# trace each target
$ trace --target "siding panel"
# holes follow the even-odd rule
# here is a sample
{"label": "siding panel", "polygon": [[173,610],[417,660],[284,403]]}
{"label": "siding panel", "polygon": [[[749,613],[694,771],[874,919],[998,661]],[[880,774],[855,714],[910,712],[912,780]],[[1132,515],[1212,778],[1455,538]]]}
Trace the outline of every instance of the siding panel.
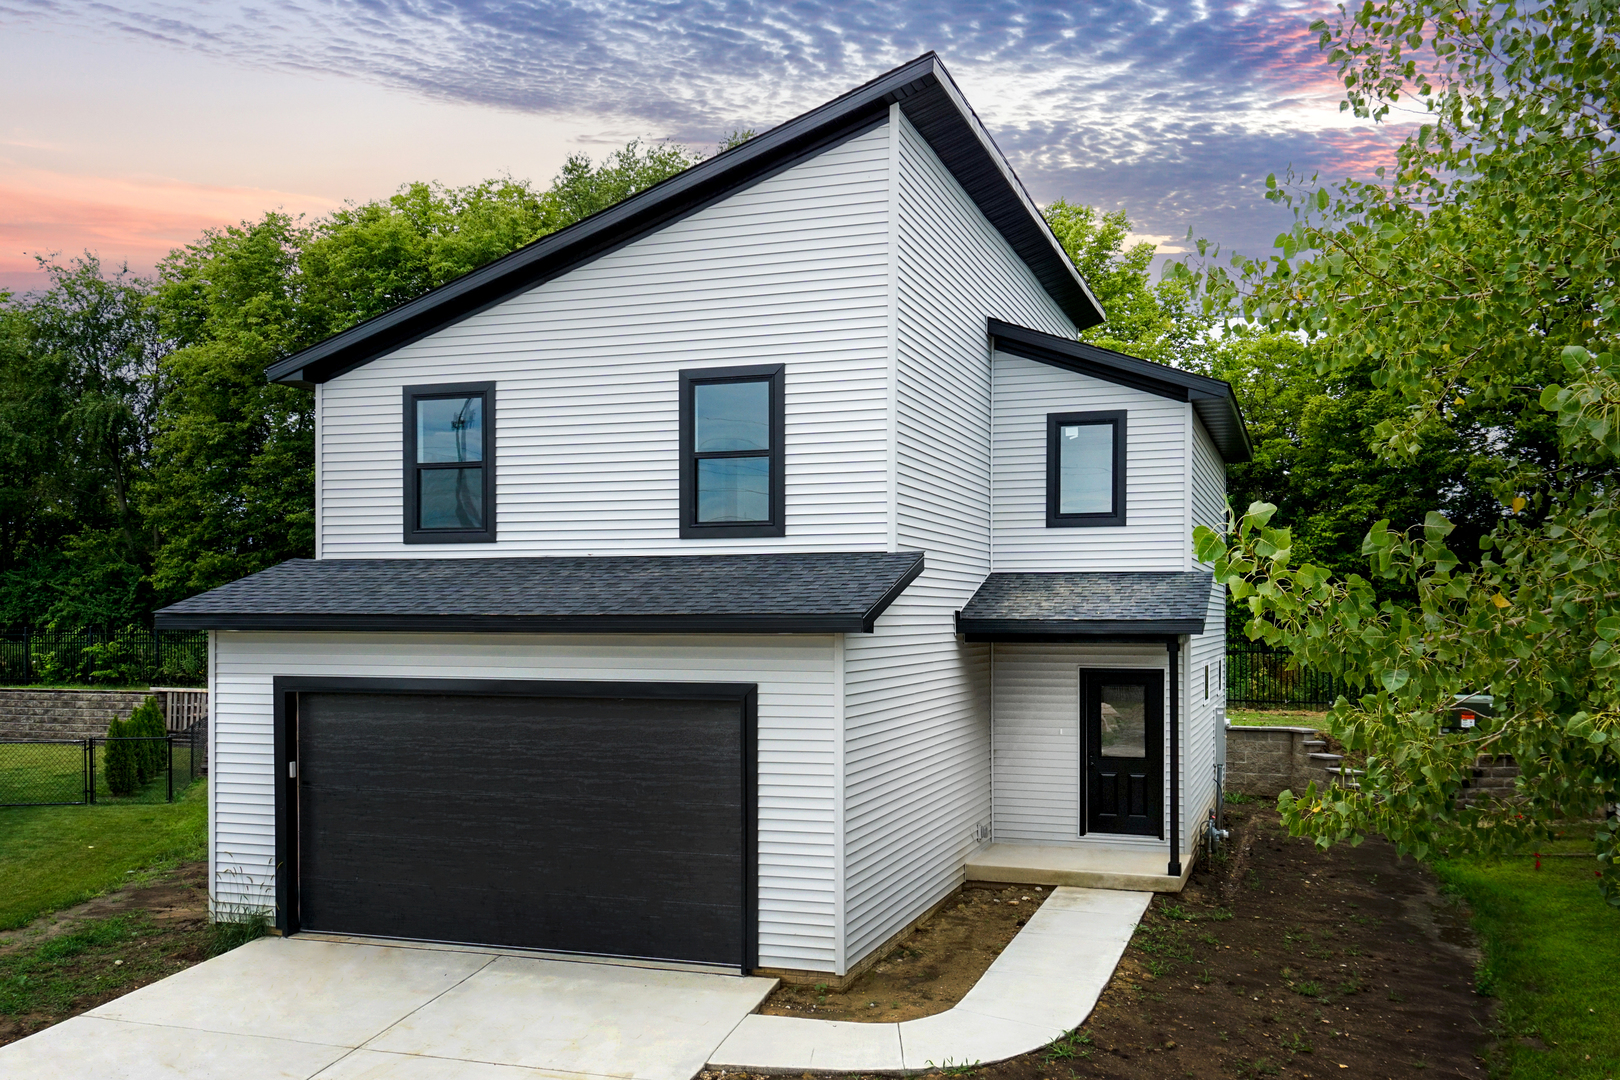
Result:
{"label": "siding panel", "polygon": [[[1186,404],[1000,352],[994,358],[995,435],[994,570],[999,571],[1109,571],[1186,569],[1190,527],[1186,524]],[[1049,413],[1127,409],[1127,524],[1121,528],[1046,528],[1046,418]]]}
{"label": "siding panel", "polygon": [[210,771],[216,826],[212,839],[214,902],[225,909],[263,906],[273,900],[274,826],[272,678],[277,675],[751,682],[759,685],[759,755],[760,963],[765,966],[831,971],[835,968],[834,768],[837,736],[833,637],[827,636],[737,637],[218,633],[213,700],[215,753]]}
{"label": "siding panel", "polygon": [[989,824],[989,648],[958,643],[952,618],[990,571],[990,378],[985,319],[995,317],[1070,337],[1075,329],[896,108],[889,128],[894,136],[896,317],[894,333],[895,545],[927,551],[927,569],[880,621],[876,635],[849,637],[846,648],[846,967],[859,961],[961,882],[964,859],[976,846],[975,827]]}
{"label": "siding panel", "polygon": [[[500,555],[883,548],[887,544],[888,134],[881,126],[609,255],[327,383],[321,392],[320,549],[323,558]],[[678,538],[677,372],[683,368],[785,362],[787,537],[683,542]],[[498,544],[402,545],[400,387],[414,383],[496,381]]]}

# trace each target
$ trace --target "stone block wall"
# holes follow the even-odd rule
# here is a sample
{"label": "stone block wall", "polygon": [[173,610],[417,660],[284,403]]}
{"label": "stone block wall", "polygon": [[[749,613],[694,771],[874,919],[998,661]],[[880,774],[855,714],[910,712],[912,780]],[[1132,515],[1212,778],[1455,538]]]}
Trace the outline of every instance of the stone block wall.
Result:
{"label": "stone block wall", "polygon": [[1302,795],[1312,780],[1321,788],[1331,782],[1354,785],[1359,772],[1341,772],[1341,756],[1327,752],[1326,740],[1314,729],[1295,727],[1232,726],[1226,729],[1227,749],[1226,790],[1270,798],[1286,789]]}
{"label": "stone block wall", "polygon": [[150,695],[143,691],[72,690],[37,688],[0,689],[0,739],[76,739],[104,736],[112,717],[126,718]]}

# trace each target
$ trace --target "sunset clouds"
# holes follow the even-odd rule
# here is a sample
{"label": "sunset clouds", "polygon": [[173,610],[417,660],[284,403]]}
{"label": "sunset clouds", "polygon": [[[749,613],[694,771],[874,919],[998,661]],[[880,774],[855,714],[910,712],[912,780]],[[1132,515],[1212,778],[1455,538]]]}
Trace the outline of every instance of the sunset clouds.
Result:
{"label": "sunset clouds", "polygon": [[[973,0],[942,6],[806,0],[280,0],[246,5],[182,0],[0,0],[1,58],[29,39],[117,66],[139,56],[148,69],[133,92],[153,98],[143,163],[159,180],[128,179],[117,160],[0,145],[0,271],[10,270],[19,247],[73,250],[48,238],[82,218],[84,236],[152,247],[196,221],[224,222],[279,203],[313,211],[347,198],[374,198],[408,179],[466,182],[501,168],[544,182],[570,149],[600,150],[636,135],[703,145],[738,127],[766,128],[931,48],[939,52],[1038,200],[1066,198],[1128,209],[1142,235],[1180,240],[1188,229],[1252,251],[1266,247],[1288,219],[1260,197],[1266,173],[1293,168],[1336,176],[1388,159],[1392,134],[1348,122],[1338,110],[1339,88],[1306,26],[1321,8],[1301,3],[1026,3]],[[194,143],[213,135],[163,124],[171,83],[239,105],[236,114],[269,127],[258,157],[233,135],[226,166],[199,160]],[[43,130],[13,132],[13,141],[72,141],[75,117],[60,116]],[[214,109],[213,130],[232,130],[228,107]],[[164,170],[159,152],[181,160]]]}

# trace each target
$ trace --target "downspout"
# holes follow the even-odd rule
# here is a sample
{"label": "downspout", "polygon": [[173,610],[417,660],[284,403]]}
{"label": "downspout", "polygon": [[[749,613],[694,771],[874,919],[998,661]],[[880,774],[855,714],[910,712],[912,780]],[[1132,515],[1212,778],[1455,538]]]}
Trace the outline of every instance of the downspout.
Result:
{"label": "downspout", "polygon": [[1169,876],[1179,878],[1182,872],[1180,852],[1179,731],[1179,691],[1178,678],[1180,641],[1177,635],[1167,640],[1169,667],[1169,754],[1170,826],[1169,830],[1170,856],[1168,871]]}

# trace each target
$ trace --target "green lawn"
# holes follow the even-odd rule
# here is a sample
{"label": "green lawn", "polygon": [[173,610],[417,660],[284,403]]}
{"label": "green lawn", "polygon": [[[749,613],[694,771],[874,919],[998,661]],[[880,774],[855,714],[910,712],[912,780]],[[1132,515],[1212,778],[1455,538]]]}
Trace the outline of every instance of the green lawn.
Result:
{"label": "green lawn", "polygon": [[207,805],[206,782],[199,782],[177,795],[175,803],[0,808],[0,929],[18,928],[40,915],[92,898],[132,879],[134,871],[206,857]]}
{"label": "green lawn", "polygon": [[[0,805],[15,802],[44,803],[81,801],[84,789],[84,752],[77,743],[0,743]],[[161,774],[131,796],[114,797],[106,783],[105,744],[95,746],[97,802],[112,801],[116,798],[141,802],[165,802],[167,797],[167,778]],[[190,782],[190,745],[184,740],[175,743],[173,750],[174,782],[177,789]]]}
{"label": "green lawn", "polygon": [[[1542,870],[1536,871],[1530,855],[1499,860],[1461,859],[1436,864],[1437,873],[1470,904],[1486,957],[1479,976],[1481,988],[1501,999],[1498,1020],[1503,1035],[1492,1063],[1492,1075],[1517,1080],[1620,1080],[1620,911],[1604,903],[1594,885],[1594,860],[1563,856],[1591,853],[1590,841],[1566,838],[1543,846]],[[1571,829],[1569,837],[1581,837],[1581,830]]]}
{"label": "green lawn", "polygon": [[1227,709],[1227,718],[1234,726],[1245,726],[1320,727],[1325,717],[1325,711]]}

